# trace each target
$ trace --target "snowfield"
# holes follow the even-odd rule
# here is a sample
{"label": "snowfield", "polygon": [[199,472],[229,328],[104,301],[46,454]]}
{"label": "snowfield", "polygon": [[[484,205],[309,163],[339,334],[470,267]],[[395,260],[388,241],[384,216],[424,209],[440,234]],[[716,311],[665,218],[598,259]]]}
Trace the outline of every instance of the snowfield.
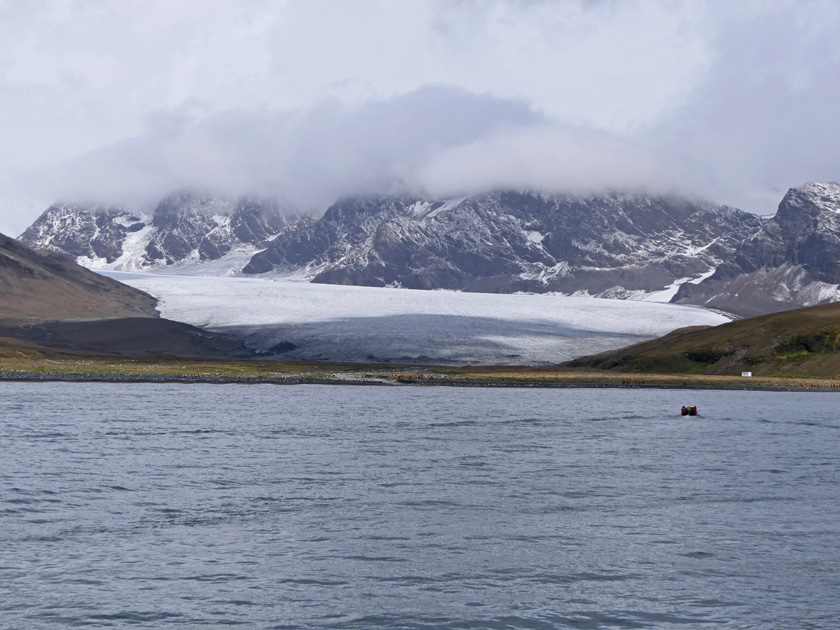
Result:
{"label": "snowfield", "polygon": [[246,344],[275,358],[309,360],[354,361],[393,361],[462,364],[538,365],[558,363],[578,356],[609,350],[659,336],[677,328],[694,325],[719,325],[730,320],[718,314],[697,308],[645,302],[526,294],[490,294],[313,284],[282,279],[257,279],[232,277],[172,276],[145,273],[101,272],[159,298],[162,317],[240,336]]}

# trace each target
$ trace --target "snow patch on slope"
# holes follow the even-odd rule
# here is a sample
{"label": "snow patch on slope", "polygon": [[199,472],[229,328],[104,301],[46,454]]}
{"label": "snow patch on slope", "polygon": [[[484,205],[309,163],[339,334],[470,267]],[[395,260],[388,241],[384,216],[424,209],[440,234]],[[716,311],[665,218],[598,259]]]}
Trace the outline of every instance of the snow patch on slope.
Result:
{"label": "snow patch on slope", "polygon": [[663,290],[646,294],[640,298],[642,301],[666,303],[670,302],[676,294],[681,286],[686,283],[691,284],[697,284],[710,277],[715,273],[717,267],[713,267],[707,272],[695,278],[686,277],[677,280]]}
{"label": "snow patch on slope", "polygon": [[439,202],[434,202],[420,201],[413,204],[408,208],[409,212],[414,216],[418,218],[431,218],[447,211],[454,209],[468,198],[465,197]]}
{"label": "snow patch on slope", "polygon": [[541,244],[544,239],[545,239],[546,235],[538,231],[529,231],[525,232],[526,238],[531,242],[537,244]]}
{"label": "snow patch on slope", "polygon": [[141,230],[127,234],[123,242],[121,256],[109,264],[106,259],[93,256],[89,257],[78,257],[75,261],[80,265],[95,270],[101,270],[108,269],[126,271],[138,271],[149,268],[150,264],[144,260],[143,255],[148,244],[155,233],[157,229],[151,225],[151,216],[142,215],[141,220],[145,225]]}

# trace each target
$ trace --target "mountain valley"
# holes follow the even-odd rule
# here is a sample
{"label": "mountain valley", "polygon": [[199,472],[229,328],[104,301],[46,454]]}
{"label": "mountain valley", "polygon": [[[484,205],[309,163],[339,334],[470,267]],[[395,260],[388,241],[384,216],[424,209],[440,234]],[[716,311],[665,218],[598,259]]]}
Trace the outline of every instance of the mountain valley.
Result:
{"label": "mountain valley", "polygon": [[531,191],[501,191],[451,200],[431,200],[405,195],[344,198],[331,205],[319,219],[275,200],[222,197],[187,191],[164,198],[150,215],[121,209],[53,204],[19,239],[30,246],[62,253],[89,268],[117,271],[147,271],[185,275],[235,275],[306,280],[314,283],[494,293],[549,293],[572,296],[672,302],[723,311],[743,317],[840,300],[840,183],[808,183],[788,191],[774,216],[763,217],[724,206],[673,196],[610,192],[590,195],[549,194]]}

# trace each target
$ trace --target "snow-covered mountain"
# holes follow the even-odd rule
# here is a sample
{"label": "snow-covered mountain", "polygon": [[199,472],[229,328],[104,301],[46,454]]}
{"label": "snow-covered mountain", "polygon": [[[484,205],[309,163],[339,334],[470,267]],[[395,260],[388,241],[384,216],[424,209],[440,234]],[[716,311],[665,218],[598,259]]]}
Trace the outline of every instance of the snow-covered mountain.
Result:
{"label": "snow-covered mountain", "polygon": [[203,262],[215,260],[236,253],[247,257],[271,239],[286,232],[310,225],[313,220],[283,206],[275,200],[250,197],[228,198],[193,192],[182,192],[165,197],[150,214],[119,207],[87,207],[57,203],[49,207],[18,239],[34,248],[56,251],[76,259],[78,263],[90,268],[121,270],[144,270],[184,261]]}
{"label": "snow-covered mountain", "polygon": [[751,315],[840,300],[840,183],[819,183],[790,189],[774,217],[768,219],[727,207],[671,196],[619,193],[580,196],[521,191],[502,191],[459,199],[436,201],[408,196],[349,198],[334,203],[319,220],[299,214],[272,201],[250,198],[228,199],[185,192],[167,197],[148,216],[122,208],[82,208],[57,204],[49,208],[20,238],[26,244],[65,253],[87,267],[120,270],[170,269],[182,274],[222,275],[239,272],[280,276],[292,274],[317,283],[508,293],[525,292],[677,302],[715,308],[741,315]]}
{"label": "snow-covered mountain", "polygon": [[712,272],[721,263],[731,258],[738,245],[761,228],[761,220],[755,215],[730,208],[676,197],[613,193],[585,196],[506,191],[447,201],[432,201],[406,196],[343,199],[330,207],[319,221],[308,228],[288,232],[276,238],[266,250],[256,253],[243,271],[252,274],[303,269],[313,282],[429,289],[452,289],[482,292],[549,292],[619,298],[642,298]]}
{"label": "snow-covered mountain", "polygon": [[675,302],[719,308],[744,316],[748,316],[831,302],[840,301],[840,183],[809,183],[789,190],[779,205],[777,213],[738,247],[733,256],[717,268],[713,275],[696,284],[682,285],[674,298]]}

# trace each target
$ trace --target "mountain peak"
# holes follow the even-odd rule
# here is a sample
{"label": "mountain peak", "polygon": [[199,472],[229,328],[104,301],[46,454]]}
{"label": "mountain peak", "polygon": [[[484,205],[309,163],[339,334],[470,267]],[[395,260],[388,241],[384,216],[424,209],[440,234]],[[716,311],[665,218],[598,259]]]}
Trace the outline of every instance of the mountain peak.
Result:
{"label": "mountain peak", "polygon": [[766,220],[760,230],[742,243],[729,264],[721,267],[715,275],[696,285],[681,287],[674,300],[714,308],[720,308],[739,315],[750,316],[802,306],[809,306],[840,299],[840,221],[840,183],[807,183],[789,190],[783,198],[775,215]]}
{"label": "mountain peak", "polygon": [[817,214],[827,211],[840,214],[840,183],[834,182],[811,182],[789,189],[779,206],[779,213],[784,214],[792,212],[797,213]]}

